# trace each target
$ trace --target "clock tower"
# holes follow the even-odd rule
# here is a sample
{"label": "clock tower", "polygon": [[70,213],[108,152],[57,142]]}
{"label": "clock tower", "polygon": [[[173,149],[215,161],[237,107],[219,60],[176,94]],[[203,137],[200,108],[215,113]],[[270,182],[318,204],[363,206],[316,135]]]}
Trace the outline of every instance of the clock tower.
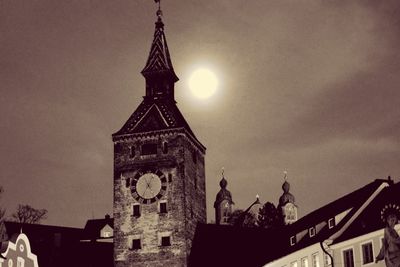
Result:
{"label": "clock tower", "polygon": [[112,135],[114,146],[114,259],[116,267],[135,266],[186,266],[197,222],[206,223],[205,169],[204,162],[205,148],[197,139],[179,110],[174,99],[174,86],[178,79],[173,68],[165,36],[161,10],[158,9],[154,37],[146,64],[142,72],[146,82],[145,96],[140,104],[120,130]]}

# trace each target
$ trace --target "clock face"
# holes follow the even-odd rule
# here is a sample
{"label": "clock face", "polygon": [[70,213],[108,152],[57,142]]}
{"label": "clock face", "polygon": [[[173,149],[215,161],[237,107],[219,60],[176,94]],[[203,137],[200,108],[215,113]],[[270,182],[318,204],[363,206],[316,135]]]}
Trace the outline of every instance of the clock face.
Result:
{"label": "clock face", "polygon": [[131,191],[135,199],[141,203],[148,204],[153,203],[164,196],[166,191],[167,184],[167,180],[165,176],[162,172],[158,170],[153,172],[149,170],[145,172],[138,171],[132,180],[131,187]]}

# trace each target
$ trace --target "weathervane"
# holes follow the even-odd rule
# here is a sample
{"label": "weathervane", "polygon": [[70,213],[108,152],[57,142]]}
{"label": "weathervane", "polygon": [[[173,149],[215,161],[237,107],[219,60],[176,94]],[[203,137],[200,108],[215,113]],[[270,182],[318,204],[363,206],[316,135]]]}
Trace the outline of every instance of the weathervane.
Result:
{"label": "weathervane", "polygon": [[154,0],[156,4],[157,2],[158,4],[158,9],[156,13],[157,16],[160,17],[162,16],[161,5],[161,0]]}

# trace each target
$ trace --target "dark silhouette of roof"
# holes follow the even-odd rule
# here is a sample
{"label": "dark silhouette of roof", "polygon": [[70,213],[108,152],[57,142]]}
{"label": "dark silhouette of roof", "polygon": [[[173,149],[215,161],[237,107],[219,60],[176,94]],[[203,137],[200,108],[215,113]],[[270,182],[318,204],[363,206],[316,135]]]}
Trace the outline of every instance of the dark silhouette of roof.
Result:
{"label": "dark silhouette of roof", "polygon": [[107,225],[108,225],[112,228],[114,228],[114,219],[107,215],[102,219],[94,219],[88,220],[83,230],[82,240],[83,239],[95,240],[101,238],[100,233],[103,228]]}
{"label": "dark silhouette of roof", "polygon": [[[37,255],[39,267],[72,267],[70,266],[81,267],[93,266],[102,267],[114,267],[113,254],[113,243],[95,242],[96,241],[86,242],[80,242],[84,234],[84,229],[78,228],[56,226],[36,224],[23,224],[15,222],[4,222],[6,232],[10,240],[17,236],[21,231],[28,236],[33,254]],[[90,220],[86,225],[88,230],[94,229],[100,225],[99,221],[107,219],[101,219],[99,220]]]}
{"label": "dark silhouette of roof", "polygon": [[[266,229],[256,228],[250,228],[204,224],[199,224],[196,230],[190,258],[190,266],[262,266],[267,263],[287,255],[293,252],[308,246],[325,240],[343,228],[350,218],[354,217],[356,213],[368,199],[374,198],[363,213],[366,218],[376,211],[375,219],[380,220],[378,207],[389,200],[394,201],[399,194],[400,187],[398,184],[385,188],[379,191],[383,184],[388,184],[387,180],[378,179],[363,187],[340,198],[308,214],[292,224],[279,227]],[[383,226],[373,222],[373,227],[365,228],[361,232],[357,226],[357,219],[337,240],[344,240],[353,236],[358,235]],[[328,220],[345,211],[349,211],[338,224],[329,230],[328,224]],[[305,235],[293,245],[290,244],[290,237],[295,236],[303,231],[307,231]],[[308,228],[319,226],[314,237],[310,237],[308,233]],[[374,199],[376,192],[380,192]],[[363,221],[361,217],[356,217]]]}

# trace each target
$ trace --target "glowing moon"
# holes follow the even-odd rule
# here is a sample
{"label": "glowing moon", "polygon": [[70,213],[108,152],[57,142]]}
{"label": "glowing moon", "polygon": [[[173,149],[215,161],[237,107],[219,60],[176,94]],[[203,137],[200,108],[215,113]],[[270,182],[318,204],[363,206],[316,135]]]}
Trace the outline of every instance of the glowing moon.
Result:
{"label": "glowing moon", "polygon": [[191,75],[189,81],[189,86],[193,94],[198,98],[204,99],[208,98],[214,94],[216,90],[218,85],[218,81],[217,78],[214,73],[207,69],[203,68],[194,71]]}

